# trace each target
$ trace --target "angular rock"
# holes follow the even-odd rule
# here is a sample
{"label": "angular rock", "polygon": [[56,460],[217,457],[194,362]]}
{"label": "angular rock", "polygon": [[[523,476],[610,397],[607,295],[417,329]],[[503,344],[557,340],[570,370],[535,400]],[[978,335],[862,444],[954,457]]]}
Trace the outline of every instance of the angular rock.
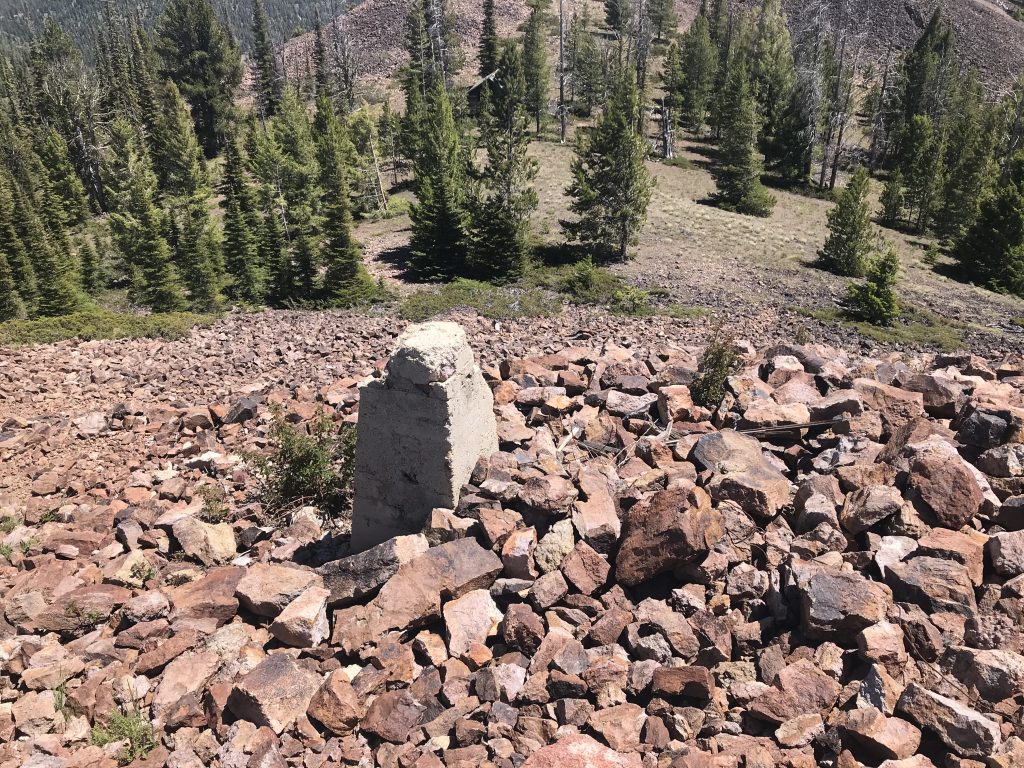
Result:
{"label": "angular rock", "polygon": [[623,534],[615,562],[615,579],[622,584],[633,586],[703,557],[725,534],[723,517],[720,511],[712,509],[707,494],[696,486],[685,487],[678,487],[659,492],[650,498],[633,506],[625,515]]}
{"label": "angular rock", "polygon": [[235,684],[227,701],[228,708],[239,718],[261,726],[267,726],[276,734],[280,734],[306,713],[312,699],[321,686],[320,678],[303,667],[287,654],[276,653],[267,657]]}
{"label": "angular rock", "polygon": [[965,647],[957,647],[952,649],[954,655],[953,674],[966,686],[976,688],[986,701],[997,702],[1019,694],[1024,688],[1024,657],[1017,653],[999,650],[981,650]]}
{"label": "angular rock", "polygon": [[606,583],[611,570],[606,560],[585,542],[580,541],[568,555],[562,563],[561,570],[567,581],[582,593],[586,595],[590,595],[602,588]]}
{"label": "angular rock", "polygon": [[374,593],[396,573],[401,566],[428,550],[427,538],[421,534],[394,537],[364,551],[339,560],[330,561],[317,569],[325,586],[330,592],[330,602],[332,606],[345,605]]}
{"label": "angular rock", "polygon": [[963,461],[942,453],[929,451],[919,455],[911,462],[909,484],[917,498],[932,515],[939,525],[956,530],[972,520],[978,513],[984,500],[983,494],[974,475],[967,469]]}
{"label": "angular rock", "polygon": [[844,529],[852,534],[858,534],[870,528],[877,523],[898,513],[902,506],[903,500],[899,490],[891,486],[872,485],[858,490],[848,496],[839,514],[839,519]]}
{"label": "angular rock", "polygon": [[317,573],[306,569],[275,564],[255,563],[246,569],[236,588],[236,594],[242,606],[249,611],[257,615],[271,618],[275,617],[297,597],[312,586],[322,586],[322,582]]}
{"label": "angular rock", "polygon": [[360,723],[360,729],[364,732],[393,743],[400,744],[405,742],[414,728],[420,724],[426,712],[426,708],[413,697],[409,689],[400,689],[382,693],[372,701]]}
{"label": "angular rock", "polygon": [[227,563],[237,555],[237,545],[232,528],[228,523],[208,524],[190,515],[186,515],[172,525],[173,535],[182,552],[187,556],[195,559],[207,566]]}
{"label": "angular rock", "polygon": [[967,616],[975,615],[977,608],[973,585],[966,567],[955,562],[929,557],[914,557],[906,561],[892,565],[887,569],[886,583],[890,586],[897,601],[915,603],[928,612],[933,613],[946,611]]}
{"label": "angular rock", "polygon": [[816,713],[824,717],[834,705],[841,689],[838,683],[821,670],[810,659],[801,659],[781,669],[776,676],[771,688],[752,702],[749,710],[752,715],[778,725],[800,715]]}
{"label": "angular rock", "polygon": [[628,752],[637,749],[640,744],[642,730],[646,717],[644,710],[636,704],[625,703],[594,712],[588,722],[590,728],[596,733],[614,750],[621,752]]}
{"label": "angular rock", "polygon": [[903,759],[915,755],[920,744],[922,735],[920,730],[910,723],[899,718],[889,718],[875,708],[863,708],[849,711],[842,726],[852,739],[859,744],[867,758],[872,760]]}
{"label": "angular rock", "polygon": [[483,644],[490,637],[496,634],[503,615],[498,609],[488,590],[481,589],[471,591],[461,597],[444,604],[443,617],[445,622],[449,654],[454,657],[458,657],[468,652],[474,644]]}
{"label": "angular rock", "polygon": [[832,640],[842,645],[855,643],[857,632],[884,620],[892,605],[891,593],[884,585],[870,581],[855,572],[821,570],[811,576],[803,590],[801,599],[803,627],[811,638]]}
{"label": "angular rock", "polygon": [[1024,531],[994,533],[990,538],[986,546],[986,551],[994,570],[1000,575],[1006,577],[1013,577],[1024,574]]}
{"label": "angular rock", "polygon": [[642,768],[641,756],[637,753],[621,754],[601,744],[591,737],[583,734],[571,734],[559,739],[556,743],[544,746],[531,754],[523,764],[521,768]]}
{"label": "angular rock", "polygon": [[346,736],[354,730],[365,713],[365,700],[356,693],[343,670],[335,670],[326,679],[311,699],[306,713],[333,734],[339,736]]}
{"label": "angular rock", "polygon": [[919,726],[932,732],[957,754],[966,757],[984,758],[992,754],[1001,743],[1002,737],[998,724],[972,709],[954,700],[928,690],[917,682],[911,682],[899,700],[898,709]]}
{"label": "angular rock", "polygon": [[291,602],[276,618],[270,626],[270,633],[284,644],[300,648],[310,648],[318,646],[328,635],[330,630],[326,612],[326,607],[330,592],[322,587],[311,586]]}

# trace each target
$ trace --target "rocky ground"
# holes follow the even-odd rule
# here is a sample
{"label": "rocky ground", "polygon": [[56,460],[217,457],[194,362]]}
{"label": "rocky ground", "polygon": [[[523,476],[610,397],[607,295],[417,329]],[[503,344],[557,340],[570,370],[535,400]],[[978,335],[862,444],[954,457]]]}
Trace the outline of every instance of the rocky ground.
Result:
{"label": "rocky ground", "polygon": [[[358,380],[381,366],[400,327],[393,318],[305,312],[232,316],[181,341],[90,342],[0,353],[0,541],[0,768],[109,768],[128,761],[155,768],[330,766],[797,767],[971,768],[1024,765],[1024,630],[1024,360],[892,353],[871,358],[831,347],[737,343],[744,361],[717,413],[693,405],[689,392],[708,321],[616,320],[582,311],[561,318],[499,325],[462,315],[495,396],[501,451],[480,461],[457,510],[436,510],[425,531],[357,555],[308,508],[275,528],[259,525],[244,451],[265,450],[272,402],[300,427],[323,408],[338,421],[358,418]],[[203,511],[204,485],[221,489],[230,513],[216,521]]]}

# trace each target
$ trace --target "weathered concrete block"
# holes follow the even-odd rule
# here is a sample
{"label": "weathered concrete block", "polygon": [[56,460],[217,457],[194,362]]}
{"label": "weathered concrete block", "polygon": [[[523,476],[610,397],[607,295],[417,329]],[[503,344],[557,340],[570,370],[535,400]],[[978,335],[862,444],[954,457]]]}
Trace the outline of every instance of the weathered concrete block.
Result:
{"label": "weathered concrete block", "polygon": [[357,552],[396,536],[421,531],[433,508],[455,508],[461,488],[468,480],[479,457],[497,451],[498,444],[492,394],[475,362],[463,329],[455,323],[433,322],[409,327],[399,339],[383,378],[367,381],[361,389],[357,438],[355,492],[351,544]]}

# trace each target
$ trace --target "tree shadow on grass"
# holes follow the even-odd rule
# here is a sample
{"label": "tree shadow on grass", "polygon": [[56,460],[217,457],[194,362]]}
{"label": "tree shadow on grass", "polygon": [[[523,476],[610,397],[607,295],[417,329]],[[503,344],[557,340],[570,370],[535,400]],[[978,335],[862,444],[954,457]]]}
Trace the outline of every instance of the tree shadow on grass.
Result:
{"label": "tree shadow on grass", "polygon": [[377,256],[377,260],[398,270],[398,277],[405,281],[415,283],[424,283],[429,282],[418,275],[411,265],[412,253],[408,244],[382,250]]}

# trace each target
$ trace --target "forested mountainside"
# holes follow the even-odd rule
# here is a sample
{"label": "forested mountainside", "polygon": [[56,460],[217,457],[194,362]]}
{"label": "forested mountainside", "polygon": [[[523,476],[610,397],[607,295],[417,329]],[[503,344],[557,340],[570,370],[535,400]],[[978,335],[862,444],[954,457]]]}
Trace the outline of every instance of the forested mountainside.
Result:
{"label": "forested mountainside", "polygon": [[[91,53],[97,29],[104,21],[105,7],[109,5],[115,15],[139,13],[145,22],[153,22],[163,6],[162,0],[0,0],[0,44],[12,44],[26,41],[40,32],[44,18],[51,17],[69,33],[74,41]],[[324,20],[336,18],[346,10],[351,0],[266,0],[265,4],[272,38],[279,43],[313,28],[318,14]],[[251,27],[252,8],[250,0],[214,0],[213,5],[245,49],[250,49],[253,41]]]}

